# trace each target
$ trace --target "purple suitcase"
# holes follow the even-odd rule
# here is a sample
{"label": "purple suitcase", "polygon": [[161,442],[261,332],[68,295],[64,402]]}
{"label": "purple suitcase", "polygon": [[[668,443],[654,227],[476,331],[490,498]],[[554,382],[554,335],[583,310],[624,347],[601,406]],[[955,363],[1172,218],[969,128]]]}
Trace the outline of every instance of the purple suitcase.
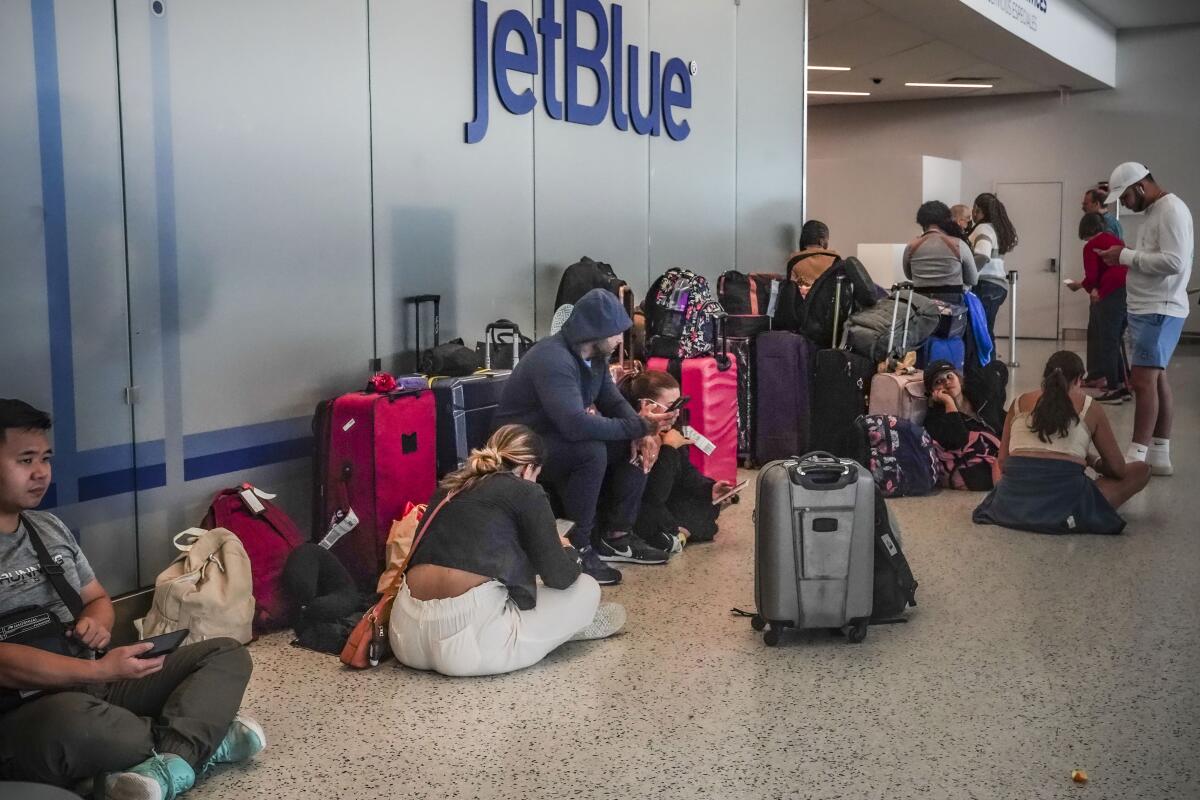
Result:
{"label": "purple suitcase", "polygon": [[761,465],[771,461],[799,456],[808,452],[810,433],[810,382],[817,346],[802,335],[785,331],[773,331],[759,335],[755,341],[755,387],[754,460]]}

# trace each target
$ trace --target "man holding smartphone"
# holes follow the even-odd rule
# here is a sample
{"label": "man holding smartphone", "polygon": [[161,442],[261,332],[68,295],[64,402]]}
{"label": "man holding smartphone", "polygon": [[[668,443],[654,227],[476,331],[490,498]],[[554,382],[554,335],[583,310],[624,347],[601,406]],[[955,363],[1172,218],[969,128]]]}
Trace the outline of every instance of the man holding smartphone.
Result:
{"label": "man holding smartphone", "polygon": [[50,416],[19,400],[0,399],[0,617],[21,616],[23,609],[46,610],[69,627],[65,640],[53,651],[26,644],[0,642],[0,779],[34,781],[66,787],[107,772],[103,795],[114,800],[170,800],[190,788],[208,764],[243,762],[263,749],[266,737],[257,722],[237,714],[253,665],[243,645],[231,639],[213,639],[180,648],[169,656],[143,657],[155,646],[147,641],[106,651],[115,619],[112,603],[70,530],[52,513],[35,511],[51,484]]}
{"label": "man holding smartphone", "polygon": [[1170,458],[1170,438],[1173,420],[1173,396],[1166,371],[1181,336],[1189,311],[1187,289],[1193,267],[1194,231],[1192,214],[1182,199],[1161,187],[1144,164],[1128,162],[1116,166],[1110,178],[1107,204],[1119,203],[1134,213],[1146,213],[1134,248],[1117,245],[1097,252],[1108,266],[1120,264],[1128,267],[1126,286],[1128,328],[1132,342],[1130,387],[1135,399],[1134,433],[1125,460],[1148,462],[1154,475],[1172,475],[1173,469]]}

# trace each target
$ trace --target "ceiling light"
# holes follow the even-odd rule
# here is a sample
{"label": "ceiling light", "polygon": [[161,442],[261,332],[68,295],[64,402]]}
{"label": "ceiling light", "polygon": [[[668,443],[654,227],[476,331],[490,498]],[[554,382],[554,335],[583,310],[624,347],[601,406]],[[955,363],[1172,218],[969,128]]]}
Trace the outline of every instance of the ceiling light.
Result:
{"label": "ceiling light", "polygon": [[807,70],[831,71],[835,71],[839,72],[844,71],[850,71],[851,67],[833,66],[824,66],[808,65]]}
{"label": "ceiling light", "polygon": [[810,90],[806,94],[811,95],[849,96],[870,96],[871,92],[847,91],[828,91]]}
{"label": "ceiling light", "polygon": [[978,89],[988,89],[993,88],[993,84],[951,83],[913,82],[906,82],[904,86],[911,87],[936,88],[955,88]]}

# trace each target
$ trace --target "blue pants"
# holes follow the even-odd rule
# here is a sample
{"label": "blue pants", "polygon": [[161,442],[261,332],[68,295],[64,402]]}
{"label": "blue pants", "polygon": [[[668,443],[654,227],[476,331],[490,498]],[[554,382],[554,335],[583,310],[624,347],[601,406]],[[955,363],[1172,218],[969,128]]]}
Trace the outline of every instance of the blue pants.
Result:
{"label": "blue pants", "polygon": [[974,293],[979,299],[985,311],[988,332],[992,339],[995,343],[995,322],[1000,308],[1006,300],[1009,290],[1004,286],[988,280],[980,280],[974,288]]}
{"label": "blue pants", "polygon": [[547,453],[540,480],[552,489],[560,504],[563,515],[577,525],[568,538],[577,549],[590,545],[597,527],[602,528],[601,533],[632,531],[637,518],[647,477],[641,467],[630,463],[630,442],[626,440],[613,442],[588,441],[572,442],[546,434],[543,438]]}

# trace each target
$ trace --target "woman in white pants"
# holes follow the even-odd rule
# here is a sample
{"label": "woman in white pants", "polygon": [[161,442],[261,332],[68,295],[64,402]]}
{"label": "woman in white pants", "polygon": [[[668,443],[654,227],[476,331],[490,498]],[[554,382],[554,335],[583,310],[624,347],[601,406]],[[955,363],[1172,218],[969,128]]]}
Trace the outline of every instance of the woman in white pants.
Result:
{"label": "woman in white pants", "polygon": [[472,452],[465,468],[446,477],[431,500],[414,542],[414,551],[390,617],[390,641],[394,654],[405,666],[455,676],[500,674],[530,666],[569,639],[602,638],[620,630],[625,620],[624,608],[614,603],[600,604],[600,586],[581,570],[578,554],[559,535],[547,496],[536,482],[542,458],[540,437],[522,425],[500,427],[484,448]]}

